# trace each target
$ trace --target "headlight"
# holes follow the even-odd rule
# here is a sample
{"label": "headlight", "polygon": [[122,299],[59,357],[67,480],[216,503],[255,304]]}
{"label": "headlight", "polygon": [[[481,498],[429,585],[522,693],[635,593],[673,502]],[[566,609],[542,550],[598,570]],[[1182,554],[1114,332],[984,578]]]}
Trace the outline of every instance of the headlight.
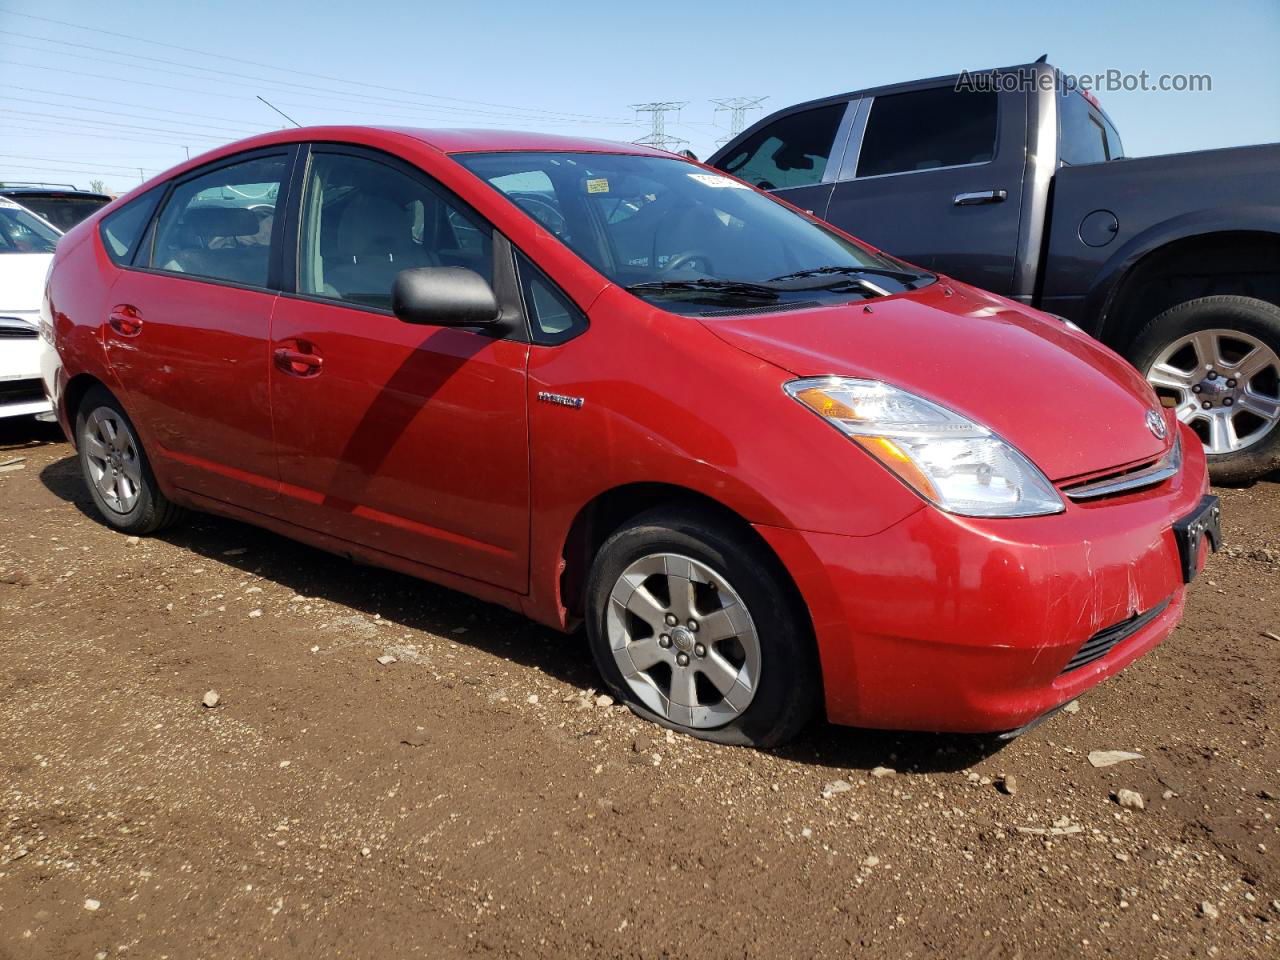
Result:
{"label": "headlight", "polygon": [[789,381],[784,387],[787,393],[860,445],[924,498],[946,511],[964,516],[1015,517],[1050,514],[1062,511],[1065,505],[1050,482],[1024,455],[983,426],[930,401],[880,381],[838,377],[818,377]]}

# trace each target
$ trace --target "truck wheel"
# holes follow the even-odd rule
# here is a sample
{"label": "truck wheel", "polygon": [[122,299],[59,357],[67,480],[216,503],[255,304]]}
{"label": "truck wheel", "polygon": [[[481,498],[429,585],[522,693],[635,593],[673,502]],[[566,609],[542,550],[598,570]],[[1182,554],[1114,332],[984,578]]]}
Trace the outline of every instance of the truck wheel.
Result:
{"label": "truck wheel", "polygon": [[1216,295],[1185,302],[1158,314],[1138,335],[1129,357],[1161,397],[1174,400],[1178,417],[1199,435],[1208,456],[1210,475],[1216,483],[1250,482],[1280,466],[1280,307],[1258,299],[1232,295]]}
{"label": "truck wheel", "polygon": [[776,559],[745,533],[691,510],[660,508],[645,513],[609,537],[596,555],[587,586],[587,631],[595,663],[615,696],[642,717],[693,736],[720,743],[769,747],[788,741],[810,720],[820,702],[819,668],[807,614]]}
{"label": "truck wheel", "polygon": [[76,442],[83,477],[99,513],[108,525],[120,531],[136,535],[150,534],[172,524],[185,512],[169,501],[160,491],[143,448],[132,423],[117,400],[103,387],[89,390],[78,408],[76,419]]}

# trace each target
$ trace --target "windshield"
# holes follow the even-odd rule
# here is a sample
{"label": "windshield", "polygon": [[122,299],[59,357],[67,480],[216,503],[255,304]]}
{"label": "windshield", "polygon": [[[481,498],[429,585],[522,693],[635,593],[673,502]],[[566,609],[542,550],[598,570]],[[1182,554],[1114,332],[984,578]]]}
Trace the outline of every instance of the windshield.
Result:
{"label": "windshield", "polygon": [[532,152],[458,155],[454,158],[503,194],[607,278],[643,298],[677,312],[705,314],[727,309],[772,308],[846,301],[900,292],[929,282],[934,278],[891,258],[867,250],[739,182],[675,158],[609,154]]}
{"label": "windshield", "polygon": [[59,234],[52,228],[16,204],[0,199],[0,254],[15,253],[50,253],[54,251]]}

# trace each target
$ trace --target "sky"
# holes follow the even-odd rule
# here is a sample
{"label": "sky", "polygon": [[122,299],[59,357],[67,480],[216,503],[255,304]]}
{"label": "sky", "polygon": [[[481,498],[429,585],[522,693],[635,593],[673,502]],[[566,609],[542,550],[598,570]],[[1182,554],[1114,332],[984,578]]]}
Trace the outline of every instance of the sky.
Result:
{"label": "sky", "polygon": [[765,111],[857,88],[1031,61],[1042,54],[1067,73],[1209,74],[1211,92],[1098,92],[1132,156],[1280,141],[1280,0],[1073,3],[849,2],[792,8],[776,3],[612,3],[448,2],[391,0],[362,4],[248,0],[178,4],[168,0],[0,0],[0,180],[62,181],[86,188],[95,179],[116,193],[219,144],[290,124],[257,98],[262,96],[302,125],[331,122],[528,129],[629,141],[651,132],[630,106],[651,101],[686,102],[679,114],[667,114],[667,130],[704,159],[729,131],[730,116],[712,104],[713,99],[762,96]]}

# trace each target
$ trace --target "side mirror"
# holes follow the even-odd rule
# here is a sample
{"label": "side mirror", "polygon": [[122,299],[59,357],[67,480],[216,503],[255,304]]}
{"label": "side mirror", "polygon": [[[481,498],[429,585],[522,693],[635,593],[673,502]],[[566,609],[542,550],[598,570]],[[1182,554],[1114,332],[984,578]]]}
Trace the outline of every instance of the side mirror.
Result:
{"label": "side mirror", "polygon": [[400,271],[395,278],[392,291],[392,310],[400,320],[407,323],[443,326],[473,326],[493,324],[498,320],[501,312],[495,293],[488,283],[475,271],[459,267],[418,267]]}

